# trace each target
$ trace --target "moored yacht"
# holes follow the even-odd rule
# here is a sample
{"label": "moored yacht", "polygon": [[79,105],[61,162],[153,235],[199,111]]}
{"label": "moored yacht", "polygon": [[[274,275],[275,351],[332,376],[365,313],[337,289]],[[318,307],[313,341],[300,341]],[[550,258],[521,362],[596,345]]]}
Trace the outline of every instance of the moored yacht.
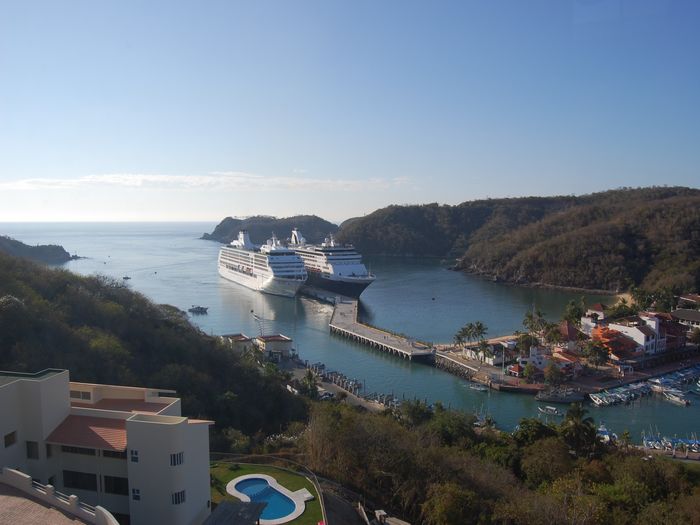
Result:
{"label": "moored yacht", "polygon": [[331,234],[320,245],[307,244],[300,231],[295,228],[292,232],[289,247],[300,256],[308,273],[308,280],[306,284],[350,297],[358,298],[363,291],[375,280],[375,276],[369,272],[362,262],[362,257],[352,245],[338,245]]}
{"label": "moored yacht", "polygon": [[255,290],[274,295],[293,297],[307,278],[307,273],[301,259],[294,251],[283,246],[274,235],[267,243],[259,247],[252,243],[247,231],[240,231],[237,239],[229,245],[222,247],[219,254],[218,263],[219,274],[227,279]]}

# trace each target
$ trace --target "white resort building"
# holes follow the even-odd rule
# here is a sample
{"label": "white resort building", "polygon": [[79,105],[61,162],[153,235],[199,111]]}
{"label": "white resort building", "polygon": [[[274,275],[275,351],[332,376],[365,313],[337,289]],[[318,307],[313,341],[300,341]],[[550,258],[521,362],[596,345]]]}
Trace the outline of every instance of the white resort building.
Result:
{"label": "white resort building", "polygon": [[118,518],[127,516],[133,525],[160,523],[189,525],[202,523],[210,514],[209,426],[214,422],[181,417],[180,400],[167,390],[70,382],[68,370],[49,369],[33,374],[0,371],[0,468],[21,472],[31,477],[35,484],[51,485],[50,489],[77,496],[79,501],[105,509]]}

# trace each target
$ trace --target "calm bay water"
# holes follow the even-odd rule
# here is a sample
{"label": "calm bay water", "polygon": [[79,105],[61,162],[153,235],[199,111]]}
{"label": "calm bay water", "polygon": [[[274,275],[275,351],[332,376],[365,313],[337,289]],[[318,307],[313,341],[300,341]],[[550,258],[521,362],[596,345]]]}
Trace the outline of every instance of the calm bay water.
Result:
{"label": "calm bay water", "polygon": [[[216,263],[219,244],[198,239],[201,234],[213,230],[214,223],[81,223],[25,224],[0,224],[0,232],[29,244],[62,244],[69,252],[87,258],[68,262],[64,268],[85,275],[99,273],[120,279],[129,275],[128,286],[159,303],[168,303],[185,310],[194,304],[209,306],[209,315],[192,317],[193,322],[210,334],[242,332],[253,336],[261,329],[253,318],[251,310],[266,320],[263,329],[267,332],[280,332],[292,336],[302,358],[312,362],[321,361],[331,368],[365,381],[367,390],[435,401],[466,411],[486,411],[492,414],[501,428],[512,429],[521,417],[537,416],[537,404],[532,396],[493,392],[483,393],[470,390],[463,380],[426,365],[411,363],[329,335],[328,324],[332,311],[331,306],[301,297],[293,299],[263,295],[218,277]],[[458,328],[467,322],[480,320],[486,324],[492,337],[520,330],[524,313],[535,305],[553,319],[558,317],[567,301],[580,295],[560,291],[522,288],[498,284],[448,270],[445,263],[435,259],[365,258],[378,280],[362,295],[362,315],[369,323],[433,342],[449,342]],[[652,397],[627,406],[603,408],[589,407],[591,414],[618,434],[627,428],[638,442],[641,430],[658,429],[663,433],[681,436],[700,431],[700,400],[686,409]]]}

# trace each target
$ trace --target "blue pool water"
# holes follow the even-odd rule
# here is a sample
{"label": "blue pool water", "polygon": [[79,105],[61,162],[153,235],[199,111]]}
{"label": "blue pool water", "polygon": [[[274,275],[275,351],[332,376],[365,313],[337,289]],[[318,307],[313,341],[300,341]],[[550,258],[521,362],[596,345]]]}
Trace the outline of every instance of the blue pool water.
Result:
{"label": "blue pool water", "polygon": [[261,518],[266,519],[277,519],[282,518],[292,513],[295,509],[295,504],[292,500],[269,485],[267,480],[260,478],[250,478],[239,482],[235,486],[236,490],[249,496],[252,502],[263,502],[267,504],[263,511]]}

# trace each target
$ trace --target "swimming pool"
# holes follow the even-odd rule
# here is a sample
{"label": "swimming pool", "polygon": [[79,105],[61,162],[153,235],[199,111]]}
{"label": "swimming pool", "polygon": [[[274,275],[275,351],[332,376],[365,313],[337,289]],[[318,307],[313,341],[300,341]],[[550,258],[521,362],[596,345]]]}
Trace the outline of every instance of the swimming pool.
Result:
{"label": "swimming pool", "polygon": [[263,502],[267,504],[260,517],[266,520],[273,520],[285,517],[293,513],[296,507],[295,503],[291,499],[274,488],[265,479],[256,477],[243,480],[235,484],[235,489],[240,492],[247,495],[252,502]]}
{"label": "swimming pool", "polygon": [[304,513],[306,506],[305,502],[315,498],[305,487],[293,492],[278,483],[274,477],[264,474],[248,474],[236,478],[228,482],[226,486],[227,493],[245,502],[265,503],[266,505],[259,520],[261,525],[280,525],[296,519]]}

